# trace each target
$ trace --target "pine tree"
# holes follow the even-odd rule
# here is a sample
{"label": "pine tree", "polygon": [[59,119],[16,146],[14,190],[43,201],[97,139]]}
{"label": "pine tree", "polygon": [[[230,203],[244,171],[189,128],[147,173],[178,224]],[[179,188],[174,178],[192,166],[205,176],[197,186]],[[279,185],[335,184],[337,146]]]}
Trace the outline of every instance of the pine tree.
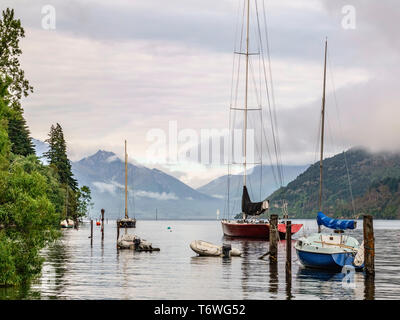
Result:
{"label": "pine tree", "polygon": [[0,20],[0,82],[3,84],[7,83],[7,91],[4,97],[8,102],[9,106],[12,110],[9,115],[8,122],[8,133],[12,146],[12,153],[25,156],[36,153],[31,139],[29,130],[23,115],[23,109],[20,102],[22,96],[27,97],[29,92],[33,92],[33,88],[29,85],[29,81],[25,79],[24,71],[20,67],[19,56],[23,53],[19,46],[20,38],[25,37],[25,32],[21,25],[21,21],[14,18],[14,10],[8,8],[2,12],[2,17]]}
{"label": "pine tree", "polygon": [[8,120],[8,134],[9,138],[12,143],[12,147],[11,152],[17,155],[27,156],[35,153],[34,145],[30,137],[30,132],[25,120],[22,109],[20,110],[12,110],[10,118]]}
{"label": "pine tree", "polygon": [[60,183],[65,184],[75,192],[77,191],[78,187],[77,181],[73,177],[72,169],[70,161],[67,156],[66,143],[61,125],[58,122],[55,127],[53,124],[50,129],[49,138],[45,140],[49,145],[49,149],[44,155],[49,160],[49,164],[54,167],[58,174],[59,175]]}

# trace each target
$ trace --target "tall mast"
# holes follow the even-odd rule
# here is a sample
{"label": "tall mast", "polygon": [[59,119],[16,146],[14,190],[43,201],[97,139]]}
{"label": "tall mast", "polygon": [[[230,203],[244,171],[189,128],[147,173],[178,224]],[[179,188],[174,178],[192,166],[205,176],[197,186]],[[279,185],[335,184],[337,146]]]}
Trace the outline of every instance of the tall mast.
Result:
{"label": "tall mast", "polygon": [[127,201],[127,143],[125,139],[125,218],[128,218]]}
{"label": "tall mast", "polygon": [[243,182],[245,187],[246,185],[246,175],[247,158],[246,160],[247,152],[247,119],[248,97],[248,78],[249,56],[249,30],[250,8],[250,0],[247,0],[247,18],[246,39],[246,77],[245,88],[244,115],[244,182]]}
{"label": "tall mast", "polygon": [[[325,44],[325,48],[324,67],[324,73],[323,92],[322,103],[321,132],[321,140],[320,161],[320,178],[319,199],[319,211],[322,211],[322,194],[323,172],[323,158],[324,136],[324,130],[325,108],[325,99],[326,77],[326,73],[327,51],[327,40],[326,38]],[[320,225],[318,228],[318,232],[321,232]]]}

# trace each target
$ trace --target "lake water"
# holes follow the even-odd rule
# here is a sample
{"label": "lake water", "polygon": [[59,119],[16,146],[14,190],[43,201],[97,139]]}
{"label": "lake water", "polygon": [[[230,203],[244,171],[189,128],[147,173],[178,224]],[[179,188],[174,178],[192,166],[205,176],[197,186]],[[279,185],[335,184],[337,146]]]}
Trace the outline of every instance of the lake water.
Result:
{"label": "lake water", "polygon": [[[261,261],[258,257],[268,251],[269,243],[264,241],[229,239],[223,237],[222,229],[219,221],[144,221],[138,220],[136,229],[128,230],[160,247],[160,252],[138,252],[116,249],[116,221],[109,221],[105,225],[105,238],[101,240],[100,227],[94,226],[93,246],[90,245],[90,223],[82,224],[79,230],[64,229],[62,239],[45,250],[43,254],[46,259],[41,278],[34,282],[29,289],[0,288],[0,299],[213,299],[383,299],[400,299],[400,221],[374,221],[375,243],[376,250],[375,265],[376,273],[374,282],[366,281],[364,274],[359,272],[345,278],[343,273],[329,273],[306,269],[301,266],[293,249],[292,279],[290,285],[286,282],[285,271],[286,241],[279,242],[278,268],[270,268],[268,257]],[[200,239],[218,244],[229,243],[243,251],[243,256],[226,259],[214,257],[198,257],[189,247],[190,241]],[[303,223],[304,227],[293,239],[316,231],[316,220],[292,220],[292,223]],[[349,233],[362,242],[362,221],[358,221],[358,229]]]}

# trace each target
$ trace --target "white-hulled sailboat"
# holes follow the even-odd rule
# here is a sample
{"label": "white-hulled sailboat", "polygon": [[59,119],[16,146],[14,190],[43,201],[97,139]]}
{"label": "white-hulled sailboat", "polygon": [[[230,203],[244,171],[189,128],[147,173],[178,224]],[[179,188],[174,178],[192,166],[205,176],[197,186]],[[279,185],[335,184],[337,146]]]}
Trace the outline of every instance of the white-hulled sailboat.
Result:
{"label": "white-hulled sailboat", "polygon": [[[318,232],[309,236],[302,237],[296,241],[295,246],[298,258],[303,265],[311,268],[335,270],[340,270],[345,266],[350,266],[359,270],[363,268],[363,244],[360,246],[359,242],[354,238],[344,234],[344,230],[356,228],[356,221],[350,220],[342,220],[330,218],[323,214],[322,209],[323,154],[324,142],[325,101],[326,73],[327,47],[327,39],[325,45],[324,73],[321,126],[320,172],[319,201],[319,211],[317,216]],[[334,230],[334,233],[321,233],[321,225]]]}
{"label": "white-hulled sailboat", "polygon": [[128,162],[127,147],[127,143],[125,139],[125,217],[122,219],[117,220],[117,224],[118,223],[120,228],[135,228],[136,226],[136,219],[129,218],[128,213],[128,185],[127,187],[128,182],[128,178],[127,174],[128,170]]}

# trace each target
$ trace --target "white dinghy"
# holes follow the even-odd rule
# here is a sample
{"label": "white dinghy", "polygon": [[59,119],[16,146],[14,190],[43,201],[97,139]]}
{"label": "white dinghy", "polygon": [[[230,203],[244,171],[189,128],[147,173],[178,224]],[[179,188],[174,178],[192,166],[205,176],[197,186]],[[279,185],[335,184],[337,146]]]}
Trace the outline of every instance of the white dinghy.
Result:
{"label": "white dinghy", "polygon": [[144,239],[142,239],[135,235],[129,234],[124,234],[121,238],[117,243],[118,250],[119,249],[132,249],[136,251],[160,251],[160,249],[158,248],[154,248],[151,243],[147,241]]}
{"label": "white dinghy", "polygon": [[233,248],[232,249],[231,245],[226,245],[220,246],[204,241],[200,240],[196,240],[190,243],[190,248],[200,256],[213,256],[222,257],[237,256],[241,256],[241,252],[239,249]]}
{"label": "white dinghy", "polygon": [[63,228],[69,228],[67,220],[63,220],[62,222],[61,220],[60,226]]}

